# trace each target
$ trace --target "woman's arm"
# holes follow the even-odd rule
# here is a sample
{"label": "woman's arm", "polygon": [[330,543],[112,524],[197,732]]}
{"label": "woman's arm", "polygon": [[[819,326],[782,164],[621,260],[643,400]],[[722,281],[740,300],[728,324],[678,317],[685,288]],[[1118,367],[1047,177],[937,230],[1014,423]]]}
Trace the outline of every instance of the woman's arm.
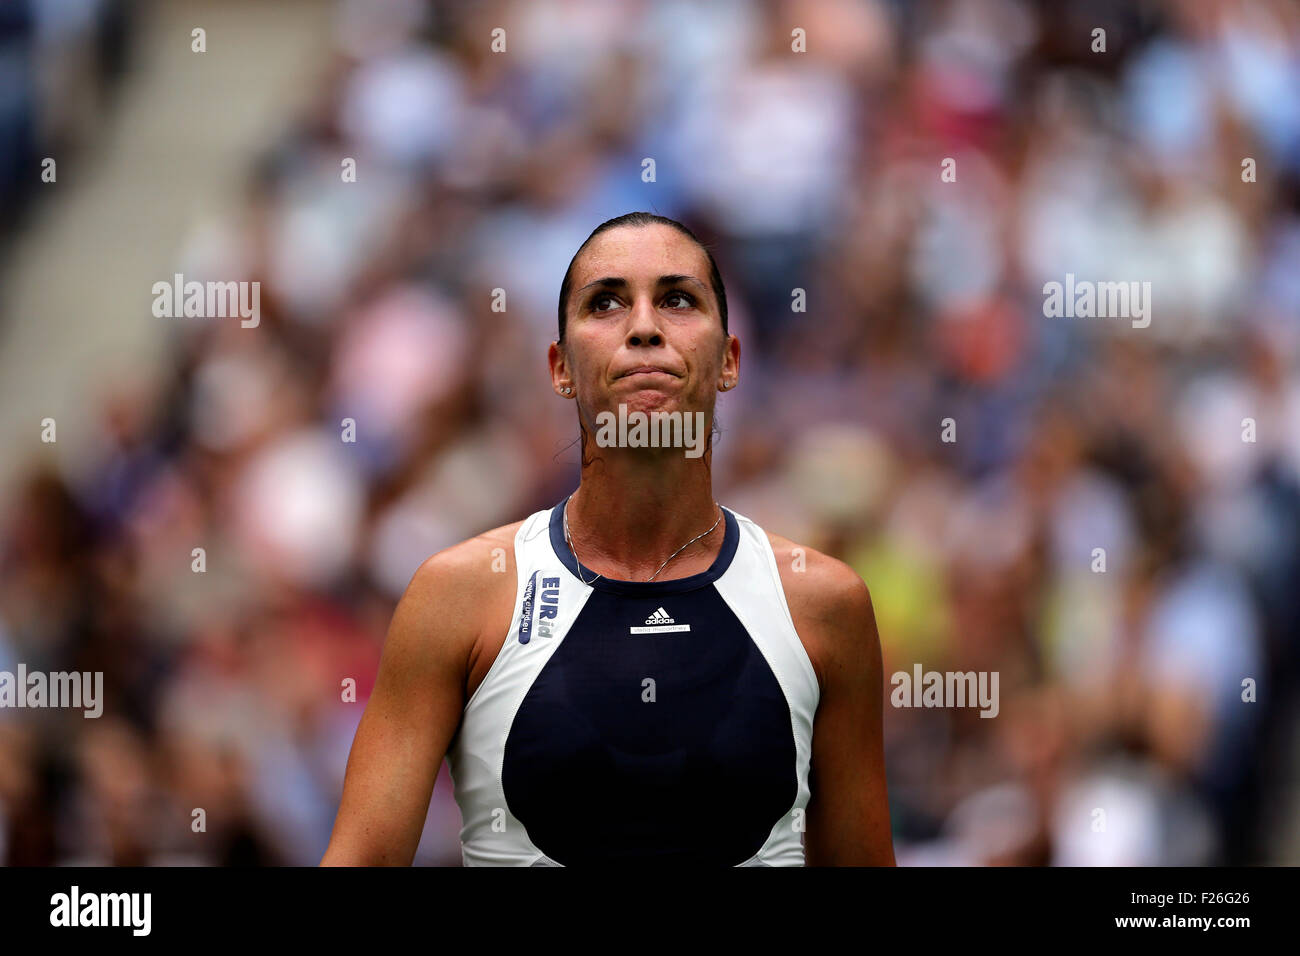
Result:
{"label": "woman's arm", "polygon": [[385,641],[375,687],[362,716],[348,760],[342,796],[332,836],[320,865],[411,865],[425,821],[434,783],[463,709],[466,667],[481,610],[475,593],[473,559],[456,547],[428,558],[416,572],[396,608]]}
{"label": "woman's arm", "polygon": [[786,556],[791,543],[777,538],[784,546],[776,554],[794,623],[819,677],[821,695],[814,722],[805,841],[806,865],[896,865],[892,843],[883,749],[883,692],[882,657],[869,588],[849,565],[805,547],[805,571],[792,570]]}

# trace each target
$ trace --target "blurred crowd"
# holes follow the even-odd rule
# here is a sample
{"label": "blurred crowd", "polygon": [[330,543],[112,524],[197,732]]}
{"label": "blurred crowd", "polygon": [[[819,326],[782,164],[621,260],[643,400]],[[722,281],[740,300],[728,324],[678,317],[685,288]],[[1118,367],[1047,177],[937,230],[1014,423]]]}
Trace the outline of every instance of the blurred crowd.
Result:
{"label": "blurred crowd", "polygon": [[[847,560],[870,585],[883,646],[888,784],[898,862],[939,865],[1179,865],[1300,862],[1300,118],[1300,9],[1288,0],[1046,0],[438,3],[343,0],[313,101],[249,166],[241,207],[201,225],[158,277],[260,280],[262,321],[252,330],[233,319],[164,319],[175,357],[167,378],[104,395],[96,451],[72,474],[36,454],[0,518],[0,668],[103,671],[106,714],[0,711],[0,860],[12,863],[316,863],[327,845],[347,756],[395,602],[422,559],[445,546],[554,504],[577,484],[574,410],[551,394],[546,367],[560,281],[574,251],[599,222],[641,208],[685,221],[715,252],[742,347],[740,386],[721,400],[712,467],[718,500],[770,530]],[[1000,712],[892,707],[892,673],[923,670],[999,672]],[[1150,280],[1152,323],[1044,316],[1044,282]],[[457,866],[459,819],[444,766],[416,862]],[[506,53],[489,50],[493,28],[505,27]],[[792,29],[806,30],[807,53],[792,53]],[[356,679],[357,702],[341,700],[342,679]]]}
{"label": "blurred crowd", "polygon": [[8,0],[0,4],[0,247],[22,223],[30,201],[41,194],[29,186],[33,169],[39,169],[43,158],[76,156],[109,113],[118,84],[129,63],[129,37],[132,31],[131,0]]}

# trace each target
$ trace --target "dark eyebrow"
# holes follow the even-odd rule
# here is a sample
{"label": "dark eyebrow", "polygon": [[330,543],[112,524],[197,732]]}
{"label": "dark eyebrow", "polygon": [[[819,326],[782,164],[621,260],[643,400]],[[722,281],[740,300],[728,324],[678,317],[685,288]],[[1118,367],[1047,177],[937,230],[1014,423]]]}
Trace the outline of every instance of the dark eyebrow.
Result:
{"label": "dark eyebrow", "polygon": [[[629,284],[626,279],[619,277],[603,277],[577,290],[576,295],[580,295],[587,290],[594,287],[600,287],[606,289],[625,289]],[[665,286],[687,281],[696,283],[707,291],[708,287],[700,280],[693,276],[682,274],[661,275],[656,282],[656,286],[661,288]]]}

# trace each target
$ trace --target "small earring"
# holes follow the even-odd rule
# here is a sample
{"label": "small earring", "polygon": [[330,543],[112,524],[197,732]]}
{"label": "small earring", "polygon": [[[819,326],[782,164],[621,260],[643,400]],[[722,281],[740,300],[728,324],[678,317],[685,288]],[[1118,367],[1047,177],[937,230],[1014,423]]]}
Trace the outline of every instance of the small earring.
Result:
{"label": "small earring", "polygon": [[572,393],[572,387],[566,386],[562,388],[563,394],[567,395]]}

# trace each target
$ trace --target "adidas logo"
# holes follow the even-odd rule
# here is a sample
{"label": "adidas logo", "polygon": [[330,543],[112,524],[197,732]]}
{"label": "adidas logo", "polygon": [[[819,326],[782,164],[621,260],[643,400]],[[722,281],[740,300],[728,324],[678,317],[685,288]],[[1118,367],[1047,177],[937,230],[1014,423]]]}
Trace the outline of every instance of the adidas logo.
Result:
{"label": "adidas logo", "polygon": [[691,626],[687,624],[677,624],[674,619],[663,607],[659,608],[646,618],[644,626],[634,626],[629,628],[629,634],[639,634],[682,633],[691,631]]}
{"label": "adidas logo", "polygon": [[660,607],[646,619],[645,624],[649,625],[672,624],[676,621],[667,613],[663,607]]}

